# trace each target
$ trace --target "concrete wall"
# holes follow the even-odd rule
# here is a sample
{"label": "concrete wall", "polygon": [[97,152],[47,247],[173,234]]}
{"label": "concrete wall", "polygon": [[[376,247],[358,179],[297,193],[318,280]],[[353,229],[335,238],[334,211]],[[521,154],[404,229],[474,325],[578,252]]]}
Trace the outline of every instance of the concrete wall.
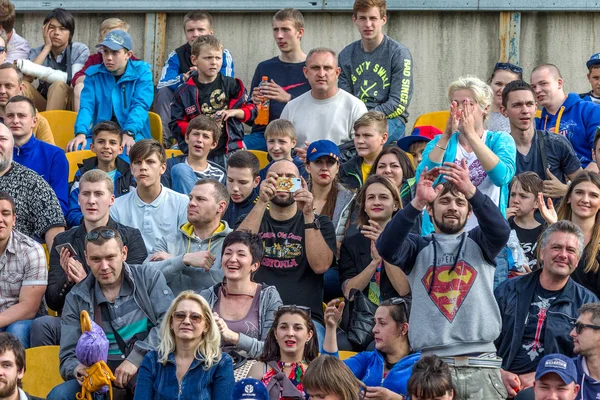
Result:
{"label": "concrete wall", "polygon": [[[498,13],[438,12],[392,12],[386,26],[389,35],[409,47],[413,56],[415,92],[409,111],[411,115],[409,125],[422,113],[447,108],[446,88],[453,79],[463,74],[474,74],[486,80],[500,54]],[[591,54],[600,51],[600,40],[596,32],[600,23],[600,13],[522,13],[520,48],[520,62],[527,76],[535,65],[544,62],[553,62],[562,70],[568,91],[588,91],[585,62]],[[279,54],[271,34],[271,13],[213,13],[217,34],[234,56],[236,75],[249,85],[256,63]],[[359,38],[348,13],[305,13],[306,30],[303,47],[305,51],[318,46],[327,46],[339,51],[347,44]],[[97,43],[98,27],[101,21],[108,16],[115,16],[130,22],[135,54],[143,57],[145,14],[77,14],[75,40],[85,42],[91,49]],[[24,14],[18,16],[16,28],[34,46],[42,45],[41,28],[44,14]],[[167,15],[166,54],[184,42],[184,36],[181,24],[184,13]]]}

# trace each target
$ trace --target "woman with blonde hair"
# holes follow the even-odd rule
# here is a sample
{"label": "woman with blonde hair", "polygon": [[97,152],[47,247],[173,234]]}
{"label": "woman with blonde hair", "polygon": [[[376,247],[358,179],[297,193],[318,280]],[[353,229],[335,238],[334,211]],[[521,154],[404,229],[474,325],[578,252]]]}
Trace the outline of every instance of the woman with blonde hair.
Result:
{"label": "woman with blonde hair", "polygon": [[213,399],[230,398],[234,383],[232,360],[228,355],[221,352],[221,337],[210,307],[204,298],[192,291],[184,291],[174,300],[161,324],[161,341],[157,350],[149,352],[144,358],[139,370],[134,400],[167,399],[195,399],[202,398]]}
{"label": "woman with blonde hair", "polygon": [[[584,234],[584,251],[575,270],[571,275],[574,281],[580,284],[598,296],[600,295],[600,276],[599,272],[600,254],[600,175],[590,171],[581,171],[571,183],[557,210],[555,210],[551,198],[545,204],[542,192],[538,196],[538,202],[542,216],[549,225],[560,220],[568,220],[580,227]],[[538,244],[538,252],[540,247]]]}
{"label": "woman with blonde hair", "polygon": [[330,355],[321,355],[311,363],[305,374],[303,382],[305,390],[312,400],[362,400],[366,391],[366,386],[359,380],[354,375],[347,365],[338,358]]}
{"label": "woman with blonde hair", "polygon": [[[441,167],[441,175],[449,171],[445,165],[465,160],[468,167],[471,180],[476,187],[496,204],[504,216],[508,202],[509,185],[516,171],[516,148],[514,140],[509,133],[498,131],[489,131],[485,129],[484,122],[489,114],[493,96],[492,89],[478,77],[468,76],[459,78],[448,87],[448,98],[450,105],[450,115],[444,132],[431,140],[424,151],[422,160],[417,169],[417,182],[425,169],[430,171],[436,167]],[[424,214],[422,224],[422,235],[433,232],[433,225],[428,215]],[[477,218],[471,214],[465,229],[467,231],[477,226]],[[439,177],[434,184],[443,183],[443,177]]]}

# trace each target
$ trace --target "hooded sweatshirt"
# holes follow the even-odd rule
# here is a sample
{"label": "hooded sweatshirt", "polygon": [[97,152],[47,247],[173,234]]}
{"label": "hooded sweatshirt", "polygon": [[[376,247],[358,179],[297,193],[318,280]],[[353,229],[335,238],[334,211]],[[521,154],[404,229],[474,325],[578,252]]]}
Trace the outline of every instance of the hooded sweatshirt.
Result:
{"label": "hooded sweatshirt", "polygon": [[593,103],[588,101],[584,101],[577,93],[570,93],[556,114],[550,114],[544,107],[540,118],[536,120],[536,129],[541,130],[546,130],[566,136],[569,140],[578,156],[583,168],[586,168],[589,163],[592,162],[592,154],[593,142],[596,131],[600,124],[600,107]]}
{"label": "hooded sweatshirt", "polygon": [[585,362],[585,358],[580,355],[573,359],[577,369],[577,374],[578,378],[576,383],[580,385],[580,389],[577,395],[576,400],[595,400],[600,399],[600,381],[596,381],[588,374],[589,372],[587,366]]}
{"label": "hooded sweatshirt", "polygon": [[443,357],[496,352],[494,341],[501,332],[501,315],[493,293],[493,286],[495,267],[494,259],[506,244],[510,234],[510,227],[494,203],[477,189],[475,195],[468,201],[481,224],[470,231],[453,234],[436,233],[423,237],[410,232],[421,212],[410,204],[398,212],[387,225],[377,241],[377,249],[383,260],[400,267],[407,276],[412,290],[413,301],[410,318],[409,340],[413,349],[422,351],[424,355],[434,354]]}
{"label": "hooded sweatshirt", "polygon": [[241,202],[237,203],[230,201],[229,205],[222,219],[227,222],[231,227],[235,227],[238,221],[239,217],[249,214],[257,200],[259,196],[257,186],[251,193],[248,197]]}

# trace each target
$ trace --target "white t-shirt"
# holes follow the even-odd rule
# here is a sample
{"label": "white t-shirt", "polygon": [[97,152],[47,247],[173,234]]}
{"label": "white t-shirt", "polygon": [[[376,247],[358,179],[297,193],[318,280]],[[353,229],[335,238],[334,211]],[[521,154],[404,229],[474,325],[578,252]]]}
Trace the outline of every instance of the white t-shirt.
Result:
{"label": "white t-shirt", "polygon": [[[477,158],[475,152],[467,152],[459,142],[457,148],[455,163],[459,164],[463,158],[466,160],[468,168],[470,172],[470,177],[472,182],[481,192],[489,197],[497,205],[499,205],[500,195],[500,188],[494,184],[488,176],[481,163]],[[472,213],[466,224],[465,231],[469,231],[478,225],[477,218]],[[485,143],[488,131],[485,130],[481,139]]]}
{"label": "white t-shirt", "polygon": [[323,100],[317,100],[311,95],[311,91],[305,93],[289,102],[283,110],[280,118],[290,120],[296,129],[298,145],[303,146],[305,141],[312,142],[316,140],[326,139],[332,141],[338,145],[352,140],[354,133],[353,126],[355,121],[368,111],[365,105],[361,100],[343,90],[339,89],[333,97]]}

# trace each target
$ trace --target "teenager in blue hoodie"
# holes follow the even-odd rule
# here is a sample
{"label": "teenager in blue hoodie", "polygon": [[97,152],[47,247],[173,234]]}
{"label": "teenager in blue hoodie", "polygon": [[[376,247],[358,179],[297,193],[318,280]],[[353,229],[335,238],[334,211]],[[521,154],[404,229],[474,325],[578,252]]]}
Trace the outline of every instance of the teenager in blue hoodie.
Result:
{"label": "teenager in blue hoodie", "polygon": [[[411,375],[413,366],[420,358],[420,352],[412,352],[408,339],[410,304],[403,298],[398,297],[381,302],[375,313],[373,331],[375,346],[375,351],[365,351],[345,360],[346,364],[357,378],[367,386],[366,397],[395,399],[399,396],[408,397],[408,381]],[[335,299],[328,303],[325,313],[326,331],[322,354],[339,356],[336,332],[337,324],[341,317],[345,304]]]}
{"label": "teenager in blue hoodie", "polygon": [[102,51],[103,63],[87,68],[84,88],[81,95],[81,104],[74,128],[75,138],[68,143],[66,151],[76,151],[81,147],[88,148],[91,143],[93,126],[102,121],[109,120],[118,123],[124,133],[122,143],[127,154],[134,143],[142,139],[147,139],[151,138],[148,113],[152,105],[154,97],[154,86],[150,66],[144,61],[131,61],[133,41],[127,32],[120,30],[114,30],[107,34],[103,42],[98,45]]}
{"label": "teenager in blue hoodie", "polygon": [[592,152],[594,135],[600,124],[600,108],[592,102],[585,101],[576,93],[565,94],[563,85],[564,83],[560,71],[554,64],[542,64],[534,69],[531,74],[531,85],[536,95],[537,102],[542,108],[541,116],[536,123],[536,129],[560,134],[568,138],[578,156],[583,169],[592,161]]}
{"label": "teenager in blue hoodie", "polygon": [[248,214],[252,209],[259,196],[258,194],[260,164],[258,158],[249,151],[241,150],[236,152],[228,159],[227,166],[227,177],[226,186],[230,196],[230,200],[229,205],[223,217],[231,227],[234,227],[240,216]]}

